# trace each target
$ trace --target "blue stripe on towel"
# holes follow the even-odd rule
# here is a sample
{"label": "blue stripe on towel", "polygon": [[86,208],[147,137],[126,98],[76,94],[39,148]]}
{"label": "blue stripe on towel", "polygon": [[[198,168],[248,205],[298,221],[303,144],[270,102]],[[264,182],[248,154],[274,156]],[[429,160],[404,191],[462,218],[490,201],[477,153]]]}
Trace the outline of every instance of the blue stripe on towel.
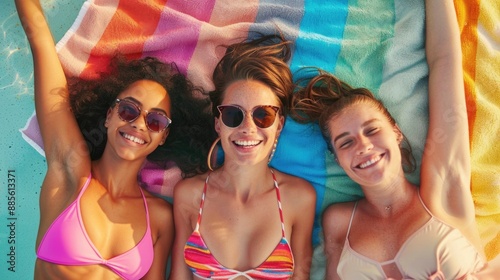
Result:
{"label": "blue stripe on towel", "polygon": [[[346,21],[346,27],[343,36],[342,45],[334,73],[340,78],[355,87],[364,87],[368,88],[376,93],[382,82],[384,65],[388,50],[392,44],[392,39],[394,35],[395,15],[395,5],[393,0],[351,0],[349,3],[348,15]],[[370,72],[370,76],[365,74]],[[376,16],[372,15],[376,12]]]}
{"label": "blue stripe on towel", "polygon": [[[329,71],[334,71],[340,49],[347,15],[347,0],[326,1],[321,3],[304,0],[304,12],[298,35],[294,45],[294,52],[290,65],[293,73],[305,66],[317,66]],[[280,141],[274,158],[271,165],[284,172],[301,177],[309,181],[315,189],[317,194],[316,215],[313,234],[313,244],[318,245],[321,226],[320,220],[322,207],[324,199],[327,174],[325,158],[326,144],[317,125],[301,125],[288,118],[281,134]],[[299,78],[300,71],[295,78]]]}
{"label": "blue stripe on towel", "polygon": [[249,31],[250,31],[249,36],[253,36],[252,32],[259,32],[265,34],[270,34],[275,33],[277,28],[285,35],[286,39],[294,42],[298,36],[299,28],[300,23],[304,14],[304,0],[260,0],[259,2],[258,11],[254,23],[250,26]]}
{"label": "blue stripe on towel", "polygon": [[[290,66],[293,72],[297,72],[295,79],[301,78],[299,69],[306,66],[316,66],[328,71],[333,71],[336,65],[341,46],[347,15],[348,0],[338,0],[321,2],[304,0],[304,15],[300,27],[299,36],[296,41],[294,52]],[[291,164],[285,165],[285,171],[300,176],[311,182],[317,193],[316,220],[314,224],[313,239],[313,244],[317,245],[320,241],[321,221],[321,212],[325,195],[327,175],[325,156],[327,149],[326,144],[317,125],[306,126],[287,120],[281,139],[285,139],[280,144],[282,149],[289,155],[293,155],[297,159]],[[297,160],[302,164],[296,164]]]}
{"label": "blue stripe on towel", "polygon": [[299,36],[295,43],[295,52],[291,64],[292,72],[304,66],[315,66],[320,67],[328,71],[333,71],[337,62],[337,58],[340,51],[348,9],[347,8],[348,0],[323,1],[304,1],[304,15],[300,25]]}

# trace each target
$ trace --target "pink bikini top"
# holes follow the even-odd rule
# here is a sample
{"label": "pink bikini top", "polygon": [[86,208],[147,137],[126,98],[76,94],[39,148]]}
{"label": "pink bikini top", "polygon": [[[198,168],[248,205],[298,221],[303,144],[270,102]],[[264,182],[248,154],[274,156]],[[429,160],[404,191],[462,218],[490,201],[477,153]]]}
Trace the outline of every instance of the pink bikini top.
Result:
{"label": "pink bikini top", "polygon": [[70,204],[54,221],[45,234],[37,250],[37,257],[45,261],[62,265],[80,265],[80,266],[101,264],[107,266],[118,275],[125,279],[139,279],[145,275],[149,270],[152,264],[154,255],[150,226],[148,206],[142,189],[140,190],[142,195],[146,212],[147,229],[141,240],[136,246],[122,254],[108,259],[103,258],[88,236],[84,226],[80,210],[80,200],[82,195],[90,183],[91,175],[90,173],[86,182],[75,201]]}

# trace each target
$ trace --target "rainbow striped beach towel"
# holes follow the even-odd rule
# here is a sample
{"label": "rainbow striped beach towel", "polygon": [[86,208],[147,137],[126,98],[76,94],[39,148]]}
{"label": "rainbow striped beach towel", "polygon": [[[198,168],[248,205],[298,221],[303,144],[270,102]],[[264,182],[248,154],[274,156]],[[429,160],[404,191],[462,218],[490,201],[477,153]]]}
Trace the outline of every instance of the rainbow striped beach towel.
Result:
{"label": "rainbow striped beach towel", "polygon": [[[424,1],[366,0],[249,0],[245,1],[211,0],[192,1],[176,0],[87,0],[83,5],[77,19],[57,46],[65,71],[70,74],[91,77],[104,68],[113,54],[118,51],[132,58],[154,56],[166,61],[174,61],[195,84],[208,90],[212,89],[211,76],[213,68],[226,49],[219,46],[242,40],[256,31],[264,33],[274,32],[277,26],[295,44],[290,65],[293,71],[305,66],[318,66],[333,73],[355,86],[369,88],[383,100],[412,144],[418,164],[421,159],[427,126],[427,69],[424,46]],[[472,153],[472,190],[477,212],[477,220],[488,258],[492,258],[500,252],[500,129],[500,50],[500,2],[496,0],[455,0],[463,50],[466,91],[470,129],[470,142]],[[271,164],[278,169],[307,179],[313,184],[318,194],[317,213],[313,243],[317,244],[321,241],[319,217],[324,208],[331,203],[356,199],[362,195],[361,191],[336,164],[328,151],[317,126],[298,124],[288,119],[280,139],[277,152]],[[180,178],[180,171],[175,167],[160,171],[146,165],[140,177],[150,190],[165,196],[170,196],[174,185]],[[25,138],[34,148],[44,154],[34,115],[22,131]],[[419,177],[413,174],[412,181],[417,182]]]}

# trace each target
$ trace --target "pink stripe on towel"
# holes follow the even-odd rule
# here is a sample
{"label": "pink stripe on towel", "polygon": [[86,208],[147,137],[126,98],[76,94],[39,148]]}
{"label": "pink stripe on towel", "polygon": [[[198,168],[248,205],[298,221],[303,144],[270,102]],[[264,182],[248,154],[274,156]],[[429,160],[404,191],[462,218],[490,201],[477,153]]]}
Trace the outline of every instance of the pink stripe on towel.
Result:
{"label": "pink stripe on towel", "polygon": [[186,70],[188,66],[196,46],[202,24],[210,19],[215,0],[194,1],[174,0],[169,0],[163,10],[156,30],[153,35],[145,42],[143,56],[154,56],[165,62],[175,62],[182,73],[186,74]]}
{"label": "pink stripe on towel", "polygon": [[224,53],[226,49],[218,46],[227,45],[247,38],[250,25],[254,23],[259,7],[259,0],[250,0],[245,2],[225,1],[217,1],[214,7],[209,21],[202,24],[197,44],[188,67],[187,74],[190,79],[197,85],[209,90],[213,88],[212,77],[212,73],[215,66]]}

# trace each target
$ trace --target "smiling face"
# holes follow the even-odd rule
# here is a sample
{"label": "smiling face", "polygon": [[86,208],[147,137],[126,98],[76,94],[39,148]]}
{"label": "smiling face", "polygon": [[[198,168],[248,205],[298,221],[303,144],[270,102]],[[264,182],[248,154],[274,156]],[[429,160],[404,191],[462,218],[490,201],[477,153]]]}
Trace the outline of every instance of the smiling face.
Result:
{"label": "smiling face", "polygon": [[238,80],[229,85],[225,92],[224,98],[221,105],[236,105],[242,108],[245,112],[245,116],[241,124],[234,128],[226,126],[222,121],[221,117],[215,119],[215,128],[221,138],[222,145],[225,155],[225,165],[229,162],[234,162],[239,165],[253,165],[262,162],[267,163],[270,154],[275,140],[279,135],[283,127],[284,121],[284,117],[278,113],[272,125],[266,128],[261,128],[256,125],[252,118],[252,109],[260,105],[270,105],[279,107],[279,103],[276,95],[272,92],[271,88],[258,81],[252,80]]}
{"label": "smiling face", "polygon": [[140,80],[133,83],[124,91],[118,95],[118,99],[129,101],[138,106],[141,110],[141,114],[138,118],[131,122],[122,120],[118,115],[118,106],[116,105],[108,111],[107,120],[107,129],[108,141],[106,146],[105,153],[112,150],[119,157],[129,160],[143,160],[161,144],[164,142],[168,134],[168,128],[160,132],[155,132],[148,129],[145,119],[147,112],[154,112],[171,116],[171,104],[169,96],[164,88],[156,82],[148,80]]}
{"label": "smiling face", "polygon": [[395,176],[399,176],[403,173],[401,162],[401,154],[399,146],[402,136],[397,126],[391,125],[386,116],[372,105],[367,102],[356,103],[345,108],[337,115],[328,122],[331,139],[331,144],[334,150],[339,163],[351,179],[362,185],[372,185],[389,183]]}

